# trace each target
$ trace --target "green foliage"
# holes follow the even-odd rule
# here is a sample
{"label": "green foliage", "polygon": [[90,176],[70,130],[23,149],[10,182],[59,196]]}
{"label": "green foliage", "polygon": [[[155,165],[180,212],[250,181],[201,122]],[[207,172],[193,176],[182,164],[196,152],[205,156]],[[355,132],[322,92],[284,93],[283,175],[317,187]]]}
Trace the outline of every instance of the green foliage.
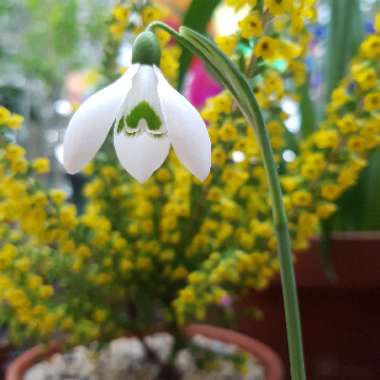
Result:
{"label": "green foliage", "polygon": [[357,51],[358,47],[364,36],[364,28],[360,6],[360,0],[349,0],[349,6],[347,1],[337,0],[330,0],[331,16],[331,20],[329,24],[328,53],[326,63],[327,84],[326,91],[327,99],[332,91],[339,83],[346,71],[348,64]]}
{"label": "green foliage", "polygon": [[[47,0],[29,0],[25,1],[6,1],[0,5],[0,28],[10,36],[0,47],[0,65],[6,66],[8,74],[13,73],[23,74],[27,77],[42,80],[47,87],[48,93],[53,94],[60,91],[65,72],[69,69],[83,67],[93,60],[93,55],[82,47],[90,37],[92,42],[98,44],[104,34],[106,27],[104,20],[105,15],[103,2],[83,2],[76,0],[59,1]],[[12,44],[8,43],[12,39]],[[17,27],[21,24],[22,28]]]}

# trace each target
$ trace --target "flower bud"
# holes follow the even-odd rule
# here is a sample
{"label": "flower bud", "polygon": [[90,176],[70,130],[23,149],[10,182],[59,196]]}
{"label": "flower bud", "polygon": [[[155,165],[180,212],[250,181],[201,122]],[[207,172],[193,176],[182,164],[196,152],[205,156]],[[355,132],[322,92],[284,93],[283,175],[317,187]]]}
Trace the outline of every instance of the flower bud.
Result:
{"label": "flower bud", "polygon": [[132,63],[138,63],[148,65],[154,65],[159,66],[160,61],[161,57],[161,50],[157,39],[154,33],[149,31],[144,31],[137,37],[133,45],[132,56]]}

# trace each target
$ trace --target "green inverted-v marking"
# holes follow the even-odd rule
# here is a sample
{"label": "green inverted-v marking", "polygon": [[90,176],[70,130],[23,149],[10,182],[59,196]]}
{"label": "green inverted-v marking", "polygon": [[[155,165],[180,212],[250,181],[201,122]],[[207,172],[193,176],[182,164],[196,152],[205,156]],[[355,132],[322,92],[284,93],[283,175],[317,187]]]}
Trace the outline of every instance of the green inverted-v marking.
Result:
{"label": "green inverted-v marking", "polygon": [[162,123],[160,118],[155,111],[147,101],[143,101],[136,105],[132,110],[125,118],[121,119],[117,127],[117,132],[121,133],[125,126],[127,126],[132,129],[136,129],[136,132],[141,119],[145,119],[149,130],[156,131],[160,129]]}

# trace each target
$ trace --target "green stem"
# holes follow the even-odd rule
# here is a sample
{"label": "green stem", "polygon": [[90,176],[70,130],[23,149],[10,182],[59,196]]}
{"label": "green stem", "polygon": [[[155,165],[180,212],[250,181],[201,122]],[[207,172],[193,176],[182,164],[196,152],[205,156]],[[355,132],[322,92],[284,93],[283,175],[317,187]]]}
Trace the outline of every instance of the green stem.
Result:
{"label": "green stem", "polygon": [[182,27],[179,33],[160,21],[149,25],[149,29],[160,27],[172,34],[180,44],[205,61],[206,65],[210,68],[212,73],[231,93],[243,114],[253,128],[260,146],[272,201],[272,209],[274,225],[278,244],[278,253],[280,264],[281,280],[283,293],[289,353],[292,380],[306,380],[303,350],[300,317],[295,278],[292,259],[292,253],[286,213],[282,198],[282,193],[268,133],[259,106],[247,80],[229,58],[222,53],[208,38],[186,27]]}
{"label": "green stem", "polygon": [[291,369],[291,379],[298,380],[306,379],[304,362],[300,316],[295,278],[292,259],[292,253],[287,218],[282,198],[282,193],[277,173],[272,150],[268,134],[259,108],[252,110],[255,114],[255,118],[249,120],[252,125],[256,125],[258,138],[261,144],[262,155],[267,176],[272,200],[272,208],[274,224],[278,243],[278,252],[280,263],[281,276],[286,322]]}

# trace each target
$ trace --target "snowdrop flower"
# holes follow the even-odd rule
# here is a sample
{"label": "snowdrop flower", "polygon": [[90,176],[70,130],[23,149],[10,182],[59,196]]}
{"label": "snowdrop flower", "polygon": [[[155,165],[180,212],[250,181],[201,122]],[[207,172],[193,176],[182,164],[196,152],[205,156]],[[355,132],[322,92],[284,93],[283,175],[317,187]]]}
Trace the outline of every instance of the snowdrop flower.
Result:
{"label": "snowdrop flower", "polygon": [[68,173],[73,174],[81,170],[85,164],[89,162],[101,147],[113,125],[113,141],[118,159],[127,172],[141,183],[147,180],[155,170],[161,166],[167,157],[171,144],[181,162],[200,180],[204,180],[209,174],[211,163],[211,145],[206,126],[196,109],[166,81],[158,67],[160,51],[155,35],[151,32],[143,32],[136,40],[133,50],[132,65],[122,77],[112,84],[93,95],[82,104],[72,117],[64,137],[64,167]]}

